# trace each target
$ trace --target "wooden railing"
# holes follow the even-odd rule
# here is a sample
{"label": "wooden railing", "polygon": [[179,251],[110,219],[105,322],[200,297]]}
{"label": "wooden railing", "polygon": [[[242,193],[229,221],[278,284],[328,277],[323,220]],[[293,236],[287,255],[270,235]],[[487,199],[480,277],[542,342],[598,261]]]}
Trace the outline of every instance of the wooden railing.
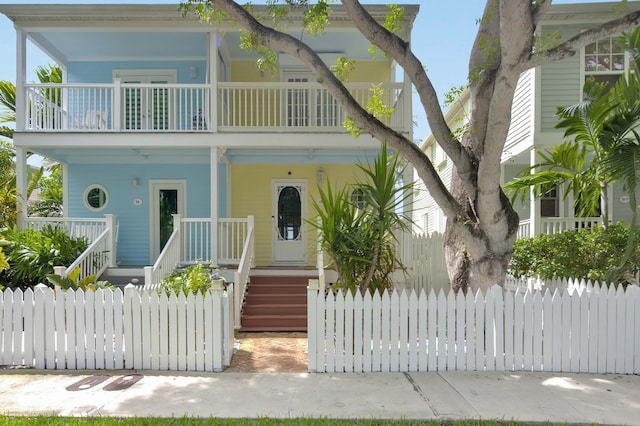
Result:
{"label": "wooden railing", "polygon": [[40,230],[47,226],[51,226],[63,229],[72,237],[77,238],[83,237],[87,238],[89,242],[95,241],[104,231],[107,227],[108,218],[66,218],[44,217],[30,217],[26,219],[26,227],[35,230]]}
{"label": "wooden railing", "polygon": [[[115,82],[110,84],[26,84],[25,95],[28,107],[25,117],[17,117],[27,131],[137,132],[207,132],[228,131],[345,132],[343,124],[347,114],[327,90],[317,83],[274,83],[238,82],[220,82],[212,85],[198,84],[139,84]],[[390,116],[381,119],[399,131],[410,131],[409,101],[403,83],[380,83],[380,90],[376,95],[372,94],[372,83],[351,83],[346,86],[358,103],[364,106],[375,96],[390,110]],[[213,115],[211,95],[215,93],[217,114]]]}
{"label": "wooden railing", "polygon": [[108,228],[103,231],[98,238],[93,241],[87,249],[68,267],[54,266],[54,273],[63,277],[67,277],[72,272],[78,268],[81,270],[77,280],[81,280],[93,275],[98,278],[105,272],[108,267],[114,263],[111,260],[112,253],[110,249],[111,233],[111,229]]}
{"label": "wooden railing", "polygon": [[152,266],[146,266],[144,270],[146,286],[158,284],[166,277],[170,275],[181,262],[181,215],[174,213],[173,218],[174,227],[172,234],[155,262]]}
{"label": "wooden railing", "polygon": [[[554,217],[546,217],[540,219],[540,234],[551,234],[568,230],[591,229],[597,225],[602,225],[602,218],[598,217],[578,217],[574,218]],[[518,232],[518,238],[525,238],[531,236],[531,229],[532,223],[530,219],[520,220]]]}
{"label": "wooden railing", "polygon": [[234,274],[235,293],[234,302],[234,316],[235,328],[241,328],[241,310],[244,296],[249,278],[250,269],[254,266],[254,241],[255,237],[254,224],[254,216],[249,216],[248,218],[246,239],[245,239],[241,256],[237,271]]}

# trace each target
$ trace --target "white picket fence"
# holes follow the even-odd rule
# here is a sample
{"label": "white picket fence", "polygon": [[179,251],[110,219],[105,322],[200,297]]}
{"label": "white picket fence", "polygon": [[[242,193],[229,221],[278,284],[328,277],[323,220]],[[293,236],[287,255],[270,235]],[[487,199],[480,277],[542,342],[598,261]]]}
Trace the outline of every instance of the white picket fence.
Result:
{"label": "white picket fence", "polygon": [[136,369],[194,371],[220,371],[229,364],[233,348],[233,302],[233,285],[224,293],[215,291],[204,295],[171,295],[129,286],[124,290],[72,291],[53,290],[42,285],[32,289],[0,292],[0,322],[2,329],[0,336],[0,364],[12,366],[32,366],[39,369]]}
{"label": "white picket fence", "polygon": [[316,290],[310,288],[308,297],[309,371],[316,372],[425,371],[452,370],[475,371],[541,371],[639,374],[640,370],[640,288],[634,286],[624,289],[596,285],[585,291],[505,291],[498,285],[486,294],[463,294],[407,291],[370,295],[330,293],[325,298]]}
{"label": "white picket fence", "polygon": [[399,239],[401,250],[401,257],[403,262],[407,268],[408,276],[405,288],[413,289],[417,292],[424,291],[428,292],[432,290],[437,292],[441,289],[447,291],[450,287],[444,252],[444,238],[442,234],[434,233],[430,235],[414,234],[410,232],[404,232],[399,235]]}

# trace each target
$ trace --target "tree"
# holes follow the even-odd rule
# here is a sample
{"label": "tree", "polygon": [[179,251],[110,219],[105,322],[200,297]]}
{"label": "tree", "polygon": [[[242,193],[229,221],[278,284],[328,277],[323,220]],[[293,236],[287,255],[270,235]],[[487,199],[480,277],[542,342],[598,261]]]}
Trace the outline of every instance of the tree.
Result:
{"label": "tree", "polygon": [[[28,199],[32,192],[38,188],[42,190],[43,197],[36,201],[34,206],[29,206],[31,211],[36,215],[51,216],[61,216],[62,210],[62,179],[59,168],[55,166],[50,170],[52,175],[46,176],[43,166],[38,170],[29,170],[30,178],[26,193]],[[0,200],[0,226],[12,226],[16,221],[17,216],[16,205],[17,197],[14,159],[15,155],[12,145],[3,143],[0,149]],[[16,86],[10,81],[0,81],[0,106],[3,110],[0,114],[0,123],[16,123]],[[36,68],[36,75],[40,83],[62,83],[62,71],[57,65],[47,65]],[[43,90],[42,95],[52,101],[60,103],[60,97],[56,90]],[[13,129],[7,126],[0,126],[0,135],[8,139],[13,139]]]}
{"label": "tree", "polygon": [[[418,175],[447,217],[445,244],[449,274],[453,289],[479,288],[485,290],[496,283],[503,284],[517,233],[519,218],[500,186],[501,157],[509,128],[512,102],[519,76],[524,71],[542,64],[575,55],[581,47],[613,34],[638,26],[640,22],[640,12],[634,12],[579,34],[548,49],[536,44],[536,31],[541,20],[551,5],[551,0],[487,0],[469,62],[469,86],[472,108],[469,118],[469,131],[459,139],[452,133],[445,119],[433,86],[421,62],[412,52],[408,42],[397,35],[403,16],[401,8],[391,7],[386,23],[378,23],[357,0],[341,0],[344,10],[358,30],[378,49],[396,61],[408,75],[425,110],[430,128],[435,138],[454,164],[451,189],[446,188],[428,157],[413,141],[384,124],[352,98],[340,80],[312,49],[301,40],[277,29],[277,23],[257,20],[250,12],[256,8],[244,8],[232,0],[187,0],[181,6],[183,11],[192,10],[206,22],[231,20],[247,32],[245,45],[252,46],[268,60],[275,51],[285,52],[298,58],[315,74],[316,78],[342,106],[350,120],[360,133],[366,133],[385,143],[414,167]],[[312,6],[307,0],[284,0],[283,4],[303,7],[306,27],[313,35],[321,32],[330,20],[329,0],[320,0]],[[267,7],[272,17],[281,20],[286,14],[286,8]]]}

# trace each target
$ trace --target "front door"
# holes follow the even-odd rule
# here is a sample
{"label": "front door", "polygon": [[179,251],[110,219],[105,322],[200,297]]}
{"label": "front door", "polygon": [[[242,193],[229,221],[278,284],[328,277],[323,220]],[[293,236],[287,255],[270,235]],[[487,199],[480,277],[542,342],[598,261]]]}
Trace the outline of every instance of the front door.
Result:
{"label": "front door", "polygon": [[307,265],[307,236],[305,220],[306,214],[307,184],[306,180],[274,180],[272,184],[272,227],[273,249],[273,263],[284,265]]}
{"label": "front door", "polygon": [[186,215],[186,204],[185,200],[186,188],[186,182],[169,180],[163,181],[156,181],[152,180],[150,183],[150,203],[151,207],[150,228],[150,233],[151,261],[154,262],[168,241],[173,231],[173,214],[177,214]]}

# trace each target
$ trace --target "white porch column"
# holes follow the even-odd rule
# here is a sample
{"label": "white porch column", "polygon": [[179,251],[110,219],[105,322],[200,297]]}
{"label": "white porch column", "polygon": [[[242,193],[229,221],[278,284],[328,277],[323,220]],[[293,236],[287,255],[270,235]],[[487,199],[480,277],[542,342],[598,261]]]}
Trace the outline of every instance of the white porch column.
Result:
{"label": "white porch column", "polygon": [[63,207],[62,205],[63,212],[62,217],[68,217],[69,203],[69,195],[68,197],[69,190],[68,169],[68,165],[64,163],[61,163],[62,184],[63,198]]}
{"label": "white porch column", "polygon": [[218,202],[219,195],[218,180],[218,160],[219,154],[217,146],[210,149],[210,208],[211,228],[211,261],[215,264],[217,264],[218,258],[218,219],[219,215]]}
{"label": "white porch column", "polygon": [[16,28],[16,107],[16,131],[21,131],[25,130],[26,124],[26,105],[27,105],[25,97],[26,65],[26,35],[24,31],[19,28]]}
{"label": "white porch column", "polygon": [[26,194],[27,186],[27,171],[26,152],[26,148],[22,147],[16,147],[16,189],[17,195],[16,200],[17,222],[18,229],[23,229],[26,223],[27,214],[27,201],[28,195]]}
{"label": "white porch column", "polygon": [[109,267],[113,268],[117,266],[117,231],[116,216],[113,214],[105,214],[106,223],[106,227],[110,230],[110,234],[109,239],[107,243],[107,249],[109,253]]}
{"label": "white porch column", "polygon": [[[539,234],[541,230],[541,224],[540,205],[532,186],[529,190],[530,204],[530,213],[529,236],[533,237]],[[537,162],[537,155],[535,149],[531,149],[530,154],[530,166],[534,166]],[[535,169],[530,172],[535,173]]]}
{"label": "white porch column", "polygon": [[221,38],[221,34],[216,31],[211,31],[209,34],[208,68],[207,80],[210,86],[209,109],[209,129],[214,132],[217,132],[218,102],[217,83],[219,76],[218,77],[219,56],[217,40]]}

